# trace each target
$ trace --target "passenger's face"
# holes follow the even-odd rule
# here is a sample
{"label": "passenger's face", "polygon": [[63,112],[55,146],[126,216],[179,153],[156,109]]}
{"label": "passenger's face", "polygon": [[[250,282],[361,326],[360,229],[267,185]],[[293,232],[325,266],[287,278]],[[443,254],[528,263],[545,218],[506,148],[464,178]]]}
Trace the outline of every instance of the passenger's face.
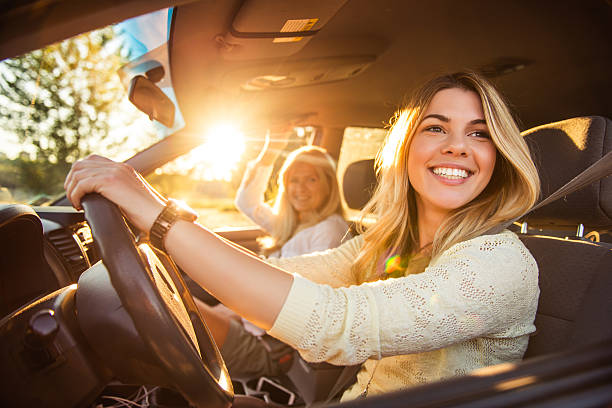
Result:
{"label": "passenger's face", "polygon": [[286,188],[290,204],[298,213],[301,216],[318,211],[325,201],[329,192],[324,180],[321,180],[314,166],[310,164],[301,162],[296,162],[289,169]]}
{"label": "passenger's face", "polygon": [[480,98],[475,92],[455,88],[442,90],[435,95],[426,111],[409,147],[408,168],[410,182],[416,192],[419,215],[433,211],[439,214],[443,214],[467,204],[479,195],[489,183],[495,166],[496,156],[496,148],[491,138],[485,121]]}

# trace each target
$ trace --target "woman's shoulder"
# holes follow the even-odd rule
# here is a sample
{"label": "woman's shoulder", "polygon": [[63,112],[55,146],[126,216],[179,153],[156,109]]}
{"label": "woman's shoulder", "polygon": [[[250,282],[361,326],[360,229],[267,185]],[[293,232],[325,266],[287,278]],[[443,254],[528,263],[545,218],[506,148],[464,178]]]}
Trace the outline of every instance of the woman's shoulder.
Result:
{"label": "woman's shoulder", "polygon": [[317,232],[322,233],[333,231],[341,231],[346,232],[349,228],[348,224],[341,215],[337,214],[333,214],[304,229],[299,232],[313,233]]}
{"label": "woman's shoulder", "polygon": [[348,224],[344,218],[339,214],[332,214],[318,223],[311,227],[314,234],[329,234],[335,236],[340,236],[344,240],[353,235],[350,235],[350,229]]}
{"label": "woman's shoulder", "polygon": [[346,221],[340,214],[335,213],[322,220],[317,224],[315,225],[328,225],[326,224],[342,227],[346,229],[348,228],[348,224]]}
{"label": "woman's shoulder", "polygon": [[537,265],[533,257],[527,248],[514,232],[505,230],[497,234],[483,235],[455,244],[441,254],[437,260],[439,262],[445,259],[454,258],[458,256],[475,256],[482,262],[494,262],[500,264],[507,261],[517,262],[529,265],[537,270]]}
{"label": "woman's shoulder", "polygon": [[456,244],[441,254],[427,269],[431,275],[439,276],[450,281],[460,282],[461,292],[464,298],[469,299],[485,294],[490,297],[496,294],[511,299],[520,299],[521,304],[526,306],[528,311],[535,313],[539,291],[538,283],[539,275],[537,263],[529,251],[516,234],[506,230],[496,234],[479,236]]}

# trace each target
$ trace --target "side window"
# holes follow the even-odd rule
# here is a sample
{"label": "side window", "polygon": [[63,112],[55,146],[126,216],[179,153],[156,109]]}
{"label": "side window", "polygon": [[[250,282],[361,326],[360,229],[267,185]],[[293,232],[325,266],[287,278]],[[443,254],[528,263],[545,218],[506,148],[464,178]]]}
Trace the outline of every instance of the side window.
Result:
{"label": "side window", "polygon": [[[256,158],[261,150],[265,139],[264,134],[244,134],[236,129],[223,128],[208,137],[204,143],[190,152],[159,168],[147,177],[147,181],[164,195],[184,201],[199,214],[198,222],[213,230],[222,230],[255,226],[253,222],[236,209],[234,201],[248,162]],[[287,147],[276,162],[265,197],[269,201],[275,198],[276,191],[276,175],[288,152],[310,142],[309,133],[299,129],[294,132]]]}
{"label": "side window", "polygon": [[[376,128],[346,127],[344,134],[338,162],[338,169],[337,173],[341,189],[343,189],[342,185],[346,168],[352,163],[361,160],[374,159],[387,134],[387,129]],[[355,219],[360,211],[349,209],[347,206],[343,195],[342,197],[343,205],[349,219]]]}

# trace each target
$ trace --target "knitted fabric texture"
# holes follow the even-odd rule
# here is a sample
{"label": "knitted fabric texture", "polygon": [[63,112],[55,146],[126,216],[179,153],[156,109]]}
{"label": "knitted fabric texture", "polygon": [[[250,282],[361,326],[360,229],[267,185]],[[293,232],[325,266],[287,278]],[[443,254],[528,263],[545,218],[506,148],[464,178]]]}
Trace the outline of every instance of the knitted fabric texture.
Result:
{"label": "knitted fabric texture", "polygon": [[464,375],[475,369],[499,363],[520,361],[527,347],[529,334],[535,331],[534,320],[539,296],[537,264],[527,249],[513,232],[505,231],[500,234],[481,236],[455,245],[443,253],[419,274],[356,285],[349,270],[363,243],[362,237],[357,237],[335,249],[300,257],[268,260],[272,264],[294,273],[294,281],[284,305],[269,333],[297,349],[305,360],[313,362],[325,361],[339,365],[363,364],[355,384],[344,393],[343,400],[357,397],[368,386],[368,396],[455,376]]}

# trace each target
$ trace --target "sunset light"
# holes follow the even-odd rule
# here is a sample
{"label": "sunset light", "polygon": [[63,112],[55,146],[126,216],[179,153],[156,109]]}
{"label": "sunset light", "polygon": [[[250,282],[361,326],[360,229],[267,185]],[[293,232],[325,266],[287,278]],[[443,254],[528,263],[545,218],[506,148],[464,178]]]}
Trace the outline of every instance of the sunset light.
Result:
{"label": "sunset light", "polygon": [[221,124],[211,128],[206,134],[205,139],[205,143],[201,146],[195,149],[192,153],[203,162],[207,164],[208,169],[204,173],[203,178],[207,180],[212,180],[216,179],[229,181],[231,177],[231,171],[241,158],[244,151],[244,147],[245,139],[243,133],[237,128],[229,124]]}
{"label": "sunset light", "polygon": [[232,176],[231,172],[240,160],[245,148],[245,138],[243,133],[237,128],[229,124],[220,124],[210,128],[205,133],[203,137],[204,143],[191,151],[191,152],[179,158],[165,166],[163,171],[172,173],[185,174],[189,173],[192,178],[209,181],[216,180],[230,181]]}

